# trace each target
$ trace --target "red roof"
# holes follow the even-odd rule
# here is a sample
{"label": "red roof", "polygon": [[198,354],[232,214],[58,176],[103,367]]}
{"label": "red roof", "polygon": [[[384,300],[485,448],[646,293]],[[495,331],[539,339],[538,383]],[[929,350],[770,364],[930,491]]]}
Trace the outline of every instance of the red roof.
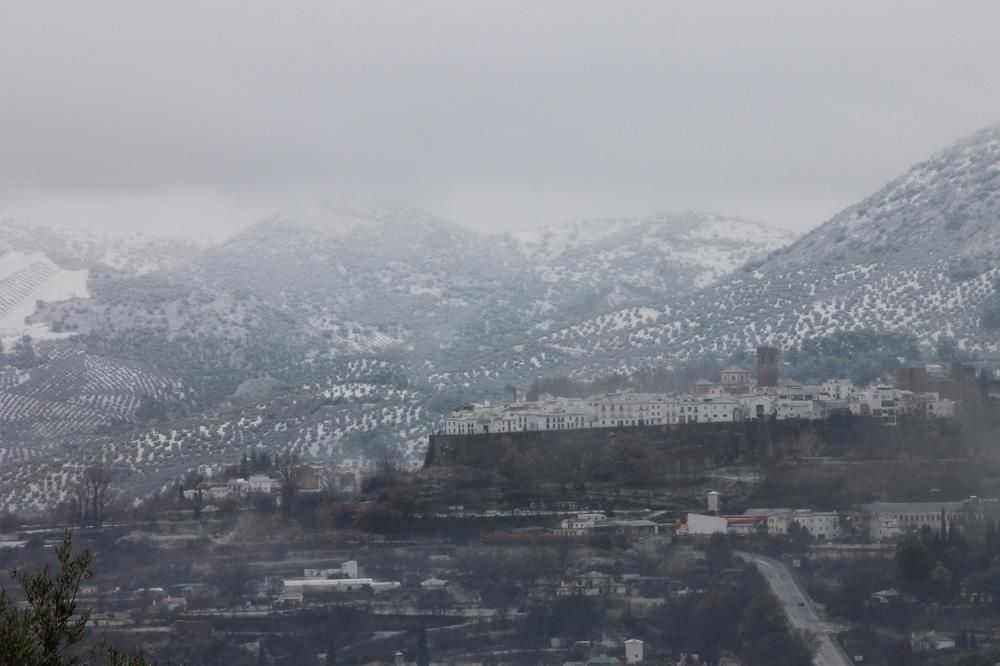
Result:
{"label": "red roof", "polygon": [[760,516],[752,515],[748,516],[744,515],[737,515],[733,516],[720,516],[725,519],[726,519],[728,523],[735,524],[747,524],[759,522],[766,522],[768,516]]}

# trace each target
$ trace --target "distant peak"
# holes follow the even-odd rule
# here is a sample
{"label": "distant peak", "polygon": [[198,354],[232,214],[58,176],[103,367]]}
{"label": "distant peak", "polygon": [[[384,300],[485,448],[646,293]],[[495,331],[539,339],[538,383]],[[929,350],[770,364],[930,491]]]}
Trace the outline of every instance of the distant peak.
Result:
{"label": "distant peak", "polygon": [[290,225],[321,232],[331,236],[343,236],[363,231],[390,228],[410,229],[417,227],[460,228],[454,224],[423,210],[413,207],[392,199],[361,195],[333,195],[315,198],[295,204],[258,222],[254,227],[277,225]]}

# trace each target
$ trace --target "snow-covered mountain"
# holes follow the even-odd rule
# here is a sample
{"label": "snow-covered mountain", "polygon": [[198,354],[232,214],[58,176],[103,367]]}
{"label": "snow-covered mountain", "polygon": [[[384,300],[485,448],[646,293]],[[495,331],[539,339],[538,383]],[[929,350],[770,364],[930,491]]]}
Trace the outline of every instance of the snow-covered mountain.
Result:
{"label": "snow-covered mountain", "polygon": [[99,234],[77,229],[72,230],[51,228],[0,217],[0,255],[12,252],[43,255],[64,269],[73,270],[92,269],[99,267],[129,274],[143,274],[177,267],[197,252],[198,248],[195,244],[184,241],[148,236],[142,233],[124,234]]}
{"label": "snow-covered mountain", "polygon": [[26,323],[27,319],[38,309],[39,302],[62,301],[89,296],[87,285],[88,270],[68,270],[60,267],[41,253],[26,254],[22,252],[10,251],[0,255],[0,341],[9,344],[15,339],[26,334],[36,337],[63,337],[44,325]]}
{"label": "snow-covered mountain", "polygon": [[[610,307],[658,302],[671,295],[687,294],[786,240],[788,235],[753,223],[699,214],[663,215],[643,219],[577,223],[543,230],[534,236],[484,235],[406,206],[365,199],[337,198],[293,209],[258,222],[230,239],[205,248],[133,239],[103,242],[91,236],[39,231],[9,223],[2,248],[11,281],[0,283],[11,333],[34,333],[37,354],[33,364],[7,365],[0,375],[0,461],[19,463],[0,472],[0,485],[8,499],[25,498],[21,506],[39,506],[60,496],[72,460],[114,459],[131,468],[136,489],[149,490],[191,465],[213,464],[249,445],[294,446],[307,455],[371,454],[386,442],[401,442],[412,449],[454,403],[498,384],[501,370],[476,371],[477,362]],[[150,425],[149,418],[167,419],[167,425]]]}
{"label": "snow-covered mountain", "polygon": [[[756,222],[713,214],[689,213],[663,213],[647,217],[580,220],[513,235],[521,251],[532,260],[541,280],[550,288],[548,298],[562,298],[566,306],[579,314],[588,314],[617,307],[672,298],[705,287],[749,261],[761,258],[771,251],[787,245],[795,239],[795,234]],[[590,311],[580,312],[582,304]]]}
{"label": "snow-covered mountain", "polygon": [[207,250],[186,268],[204,285],[217,290],[246,292],[295,319],[307,334],[319,336],[343,350],[361,352],[388,346],[434,355],[444,349],[458,354],[457,345],[487,345],[520,331],[531,297],[525,293],[530,263],[516,251],[483,235],[415,209],[364,200],[332,200],[261,221],[229,240]]}
{"label": "snow-covered mountain", "polygon": [[412,450],[446,410],[463,400],[501,395],[506,385],[525,386],[540,375],[593,375],[659,364],[698,354],[727,355],[766,341],[786,348],[836,331],[867,329],[913,333],[927,347],[943,335],[954,335],[965,348],[997,354],[1000,338],[1000,129],[991,127],[947,148],[786,247],[790,235],[751,222],[693,213],[633,219],[581,221],[526,234],[487,236],[404,206],[361,200],[325,202],[268,218],[227,241],[205,249],[125,244],[128,262],[98,243],[78,245],[8,226],[0,241],[0,301],[12,326],[32,307],[27,323],[71,333],[70,338],[40,342],[36,362],[0,367],[0,501],[16,509],[56,501],[80,460],[113,459],[132,469],[136,493],[160,487],[189,466],[219,464],[249,445],[290,446],[314,456],[368,454],[388,442],[401,442]]}
{"label": "snow-covered mountain", "polygon": [[999,125],[977,132],[934,154],[862,201],[847,208],[788,248],[786,252],[760,268],[768,270],[779,269],[790,264],[811,265],[821,263],[842,265],[865,264],[871,261],[893,268],[924,264],[939,259],[965,259],[978,266],[989,268],[1000,250],[1000,129]]}
{"label": "snow-covered mountain", "polygon": [[147,239],[107,240],[4,223],[0,237],[0,321],[7,336],[36,332],[36,356],[16,359],[8,352],[0,371],[0,487],[10,503],[30,496],[35,507],[59,497],[74,462],[104,457],[131,467],[139,490],[156,488],[188,465],[214,464],[248,445],[289,446],[317,456],[370,452],[389,441],[413,448],[447,408],[465,399],[498,395],[506,385],[524,386],[539,375],[591,375],[666,363],[698,354],[725,355],[766,341],[790,348],[807,338],[863,328],[914,333],[927,346],[943,334],[954,335],[965,348],[996,353],[1000,342],[1000,129],[992,127],[945,149],[785,248],[790,235],[752,222],[694,213],[573,222],[523,234],[483,235],[409,207],[366,200],[333,200],[294,209],[259,222],[229,240],[204,248]]}
{"label": "snow-covered mountain", "polygon": [[704,354],[726,355],[765,342],[788,348],[798,346],[804,339],[828,335],[837,331],[866,329],[912,333],[926,346],[931,346],[943,335],[956,337],[962,348],[995,354],[1000,347],[1000,128],[993,127],[977,133],[936,154],[793,243],[739,269],[706,288],[644,307],[619,308],[544,334],[497,359],[485,359],[473,372],[483,373],[500,366],[515,374],[598,373],[660,363],[686,356]]}

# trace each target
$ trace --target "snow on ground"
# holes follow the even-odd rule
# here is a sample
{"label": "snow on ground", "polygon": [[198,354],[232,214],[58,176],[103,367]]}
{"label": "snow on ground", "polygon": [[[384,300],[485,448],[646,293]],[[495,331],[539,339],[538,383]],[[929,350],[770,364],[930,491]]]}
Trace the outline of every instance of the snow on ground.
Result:
{"label": "snow on ground", "polygon": [[74,271],[62,269],[41,253],[26,254],[19,252],[8,252],[0,257],[0,338],[6,343],[26,334],[38,339],[64,337],[69,334],[54,333],[44,324],[26,324],[24,320],[35,313],[38,301],[54,302],[77,298],[89,298],[87,285],[89,270]]}

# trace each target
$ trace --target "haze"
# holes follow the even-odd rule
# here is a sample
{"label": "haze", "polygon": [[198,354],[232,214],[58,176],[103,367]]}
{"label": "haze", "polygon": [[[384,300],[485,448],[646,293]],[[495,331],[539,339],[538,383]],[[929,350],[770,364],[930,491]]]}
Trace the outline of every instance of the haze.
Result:
{"label": "haze", "polygon": [[813,227],[959,136],[1000,121],[1000,87],[993,84],[1000,55],[1000,4],[993,2],[779,2],[485,3],[262,2],[156,3],[131,1],[84,3],[6,3],[0,11],[0,214],[47,224],[219,238],[297,199],[327,192],[358,191],[399,198],[480,230],[516,229],[578,217],[642,214],[658,210],[707,210],[757,219],[799,231]]}

